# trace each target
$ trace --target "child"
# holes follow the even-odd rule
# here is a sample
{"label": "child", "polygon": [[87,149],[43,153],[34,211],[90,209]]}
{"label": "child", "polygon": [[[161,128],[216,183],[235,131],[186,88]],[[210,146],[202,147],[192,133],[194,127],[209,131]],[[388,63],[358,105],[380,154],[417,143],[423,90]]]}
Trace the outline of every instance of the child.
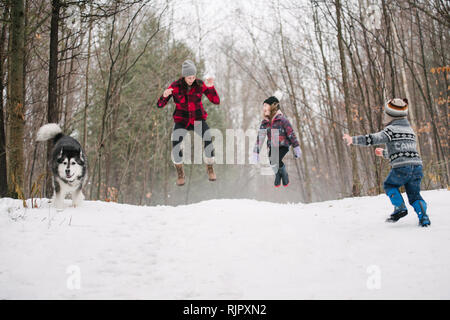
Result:
{"label": "child", "polygon": [[407,215],[407,210],[403,199],[398,188],[404,185],[410,203],[418,215],[420,226],[425,227],[430,226],[430,220],[426,213],[427,205],[420,194],[420,184],[423,176],[422,167],[422,161],[417,151],[416,144],[416,136],[407,119],[408,111],[408,100],[395,98],[387,102],[384,107],[383,123],[386,127],[381,131],[376,133],[352,137],[345,133],[343,137],[348,146],[352,144],[366,146],[385,144],[388,149],[376,148],[375,152],[377,156],[382,156],[390,160],[390,164],[392,168],[384,183],[384,188],[386,193],[394,207],[394,211],[386,221],[389,222],[396,222],[401,218]]}
{"label": "child", "polygon": [[[282,160],[289,150],[290,145],[293,145],[295,158],[299,158],[301,154],[299,143],[288,119],[283,114],[280,109],[279,100],[276,96],[272,96],[264,101],[263,106],[264,106],[263,113],[264,120],[261,123],[253,154],[253,163],[257,163],[259,160],[259,156],[260,148],[267,134],[267,144],[269,152],[269,156],[271,167],[275,174],[275,179],[274,183],[275,187],[279,187],[282,181],[284,187],[288,187],[289,181],[288,174],[285,165]],[[272,130],[278,130],[278,137],[277,141],[272,141],[276,137],[272,137]],[[276,157],[276,152],[275,148],[278,148],[278,157]]]}

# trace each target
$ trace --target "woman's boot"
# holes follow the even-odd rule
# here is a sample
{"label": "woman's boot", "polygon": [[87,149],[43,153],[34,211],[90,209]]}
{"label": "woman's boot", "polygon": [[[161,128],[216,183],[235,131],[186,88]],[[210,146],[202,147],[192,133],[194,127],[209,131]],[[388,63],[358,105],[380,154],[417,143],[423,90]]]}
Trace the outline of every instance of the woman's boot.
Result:
{"label": "woman's boot", "polygon": [[178,176],[176,184],[179,186],[183,186],[185,183],[185,176],[182,162],[181,164],[175,164],[175,165],[177,172],[177,176]]}
{"label": "woman's boot", "polygon": [[206,166],[207,170],[207,174],[208,174],[209,181],[216,181],[216,175],[214,171],[213,165],[211,164],[207,164]]}

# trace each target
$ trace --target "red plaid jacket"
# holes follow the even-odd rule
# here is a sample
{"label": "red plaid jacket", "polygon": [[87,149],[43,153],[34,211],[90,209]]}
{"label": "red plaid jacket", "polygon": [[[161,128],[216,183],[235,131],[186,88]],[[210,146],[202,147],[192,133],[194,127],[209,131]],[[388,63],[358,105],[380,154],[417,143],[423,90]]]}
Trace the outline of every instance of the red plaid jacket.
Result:
{"label": "red plaid jacket", "polygon": [[208,115],[203,106],[202,101],[202,95],[205,94],[208,99],[214,104],[220,104],[220,99],[214,86],[208,88],[203,81],[199,79],[195,80],[188,93],[187,85],[183,77],[172,83],[169,87],[173,89],[172,95],[165,98],[162,94],[157,103],[157,107],[162,109],[173,95],[173,99],[176,106],[175,110],[173,114],[173,118],[176,123],[182,123],[187,127],[192,124],[197,120],[206,120]]}
{"label": "red plaid jacket", "polygon": [[[287,118],[279,110],[278,112],[271,121],[264,119],[261,123],[258,134],[256,143],[253,150],[255,153],[259,153],[262,145],[267,135],[267,146],[269,150],[272,147],[290,147],[291,144],[294,148],[300,145],[291,124]],[[271,129],[278,130],[279,136],[277,141],[273,141],[271,133]]]}

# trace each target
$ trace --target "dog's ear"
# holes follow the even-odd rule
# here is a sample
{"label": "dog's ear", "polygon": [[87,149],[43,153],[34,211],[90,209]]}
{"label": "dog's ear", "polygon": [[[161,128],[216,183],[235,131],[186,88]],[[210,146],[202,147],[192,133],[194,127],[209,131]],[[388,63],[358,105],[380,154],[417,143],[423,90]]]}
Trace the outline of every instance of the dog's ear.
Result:
{"label": "dog's ear", "polygon": [[85,157],[83,152],[81,148],[80,150],[79,155],[80,160],[84,163],[85,161]]}
{"label": "dog's ear", "polygon": [[61,161],[61,160],[63,157],[63,148],[61,148],[61,150],[57,158],[57,161]]}

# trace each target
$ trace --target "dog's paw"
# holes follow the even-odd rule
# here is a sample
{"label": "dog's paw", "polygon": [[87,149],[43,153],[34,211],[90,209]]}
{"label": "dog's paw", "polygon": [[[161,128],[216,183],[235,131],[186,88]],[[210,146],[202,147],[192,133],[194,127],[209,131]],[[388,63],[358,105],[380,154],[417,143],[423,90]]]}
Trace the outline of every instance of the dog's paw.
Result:
{"label": "dog's paw", "polygon": [[63,211],[64,209],[64,202],[62,201],[57,201],[57,199],[54,203],[55,207],[57,211]]}
{"label": "dog's paw", "polygon": [[75,207],[80,207],[83,203],[83,199],[81,198],[79,198],[72,201],[72,207],[77,208]]}
{"label": "dog's paw", "polygon": [[84,195],[80,192],[81,193],[76,193],[72,194],[72,205],[74,208],[78,207],[82,205],[84,200]]}

